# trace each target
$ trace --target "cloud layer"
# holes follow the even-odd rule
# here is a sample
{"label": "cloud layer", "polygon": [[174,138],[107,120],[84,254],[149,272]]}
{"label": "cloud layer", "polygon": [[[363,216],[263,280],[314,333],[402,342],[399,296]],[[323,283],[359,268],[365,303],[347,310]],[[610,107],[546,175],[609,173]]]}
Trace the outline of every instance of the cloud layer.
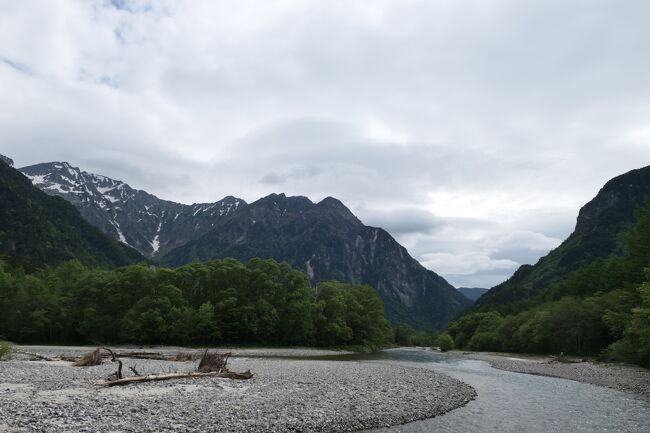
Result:
{"label": "cloud layer", "polygon": [[646,55],[650,40],[650,3],[643,1],[380,1],[321,2],[317,1],[107,1],[61,2],[36,0],[4,3],[0,8],[0,152],[15,158],[17,165],[64,159],[87,170],[117,178],[164,198],[185,202],[212,201],[230,193],[251,201],[270,192],[306,195],[316,200],[328,195],[339,197],[367,224],[385,227],[418,259],[456,284],[488,287],[507,278],[520,263],[534,262],[571,232],[577,211],[609,177],[648,164],[650,152],[650,56]]}

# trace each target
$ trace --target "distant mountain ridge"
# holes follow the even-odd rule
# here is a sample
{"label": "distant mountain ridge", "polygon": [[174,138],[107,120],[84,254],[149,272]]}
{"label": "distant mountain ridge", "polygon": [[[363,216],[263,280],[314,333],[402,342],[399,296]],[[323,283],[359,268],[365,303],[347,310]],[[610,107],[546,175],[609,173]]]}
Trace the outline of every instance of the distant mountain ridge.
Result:
{"label": "distant mountain ridge", "polygon": [[443,327],[471,303],[440,276],[422,266],[383,229],[364,226],[340,201],[330,197],[316,204],[304,197],[287,197],[283,194],[272,194],[251,204],[231,196],[215,203],[185,205],[160,199],[144,191],[133,189],[126,183],[86,172],[65,162],[52,162],[21,168],[22,172],[38,187],[48,194],[62,197],[76,206],[86,220],[113,238],[133,247],[163,264],[177,266],[196,260],[231,257],[244,261],[258,257],[287,261],[309,275],[312,284],[330,279],[356,284],[362,283],[372,285],[384,300],[387,316],[393,323],[406,323],[419,328]]}
{"label": "distant mountain ridge", "polygon": [[461,311],[469,306],[470,302],[440,276],[425,268],[409,255],[407,251],[383,229],[366,226],[346,207],[337,199],[329,197],[316,204],[305,197],[288,197],[283,194],[272,194],[242,208],[219,221],[213,230],[199,238],[175,249],[162,258],[163,263],[178,266],[197,260],[232,257],[245,261],[255,257],[271,258],[288,262],[307,273],[312,283],[333,279],[355,284],[368,284],[374,286],[384,301],[387,317],[394,323],[407,323],[420,328],[442,328]]}
{"label": "distant mountain ridge", "polygon": [[490,289],[483,288],[471,287],[459,287],[457,290],[467,298],[473,302],[474,302],[489,290]]}
{"label": "distant mountain ridge", "polygon": [[574,232],[558,247],[542,258],[534,265],[522,265],[511,278],[491,289],[475,303],[477,308],[501,305],[531,298],[552,283],[565,277],[582,266],[590,263],[597,259],[623,253],[623,243],[620,238],[620,234],[635,222],[635,210],[644,204],[650,192],[650,165],[618,176],[607,182],[593,199],[580,209]]}
{"label": "distant mountain ridge", "polygon": [[110,239],[82,218],[77,209],[65,200],[47,195],[33,186],[26,177],[7,163],[11,159],[4,157],[0,160],[0,254],[19,264],[32,266],[51,265],[75,259],[89,266],[114,267],[144,262],[145,258],[131,248]]}
{"label": "distant mountain ridge", "polygon": [[197,238],[211,230],[219,219],[246,204],[243,200],[229,196],[217,202],[186,205],[160,199],[144,191],[133,189],[126,183],[103,176],[85,172],[65,162],[50,162],[21,168],[20,171],[32,180],[33,184],[48,194],[62,197],[76,206],[85,219],[113,238],[131,246],[149,257],[158,257],[178,246]]}

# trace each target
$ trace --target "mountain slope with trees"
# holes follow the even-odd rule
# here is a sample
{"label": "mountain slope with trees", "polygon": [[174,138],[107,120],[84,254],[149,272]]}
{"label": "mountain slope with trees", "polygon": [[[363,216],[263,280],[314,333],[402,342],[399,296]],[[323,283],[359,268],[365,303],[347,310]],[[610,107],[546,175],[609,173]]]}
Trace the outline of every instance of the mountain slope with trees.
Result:
{"label": "mountain slope with trees", "polygon": [[244,261],[259,257],[286,261],[307,273],[312,284],[333,279],[352,284],[366,284],[375,288],[384,301],[387,317],[393,323],[403,323],[422,329],[443,327],[457,314],[472,303],[440,276],[422,266],[394,239],[384,229],[365,226],[339,200],[329,197],[318,203],[313,203],[305,197],[287,197],[283,194],[271,194],[222,219],[211,232],[172,251],[162,258],[163,263],[174,266],[215,258],[232,257]]}
{"label": "mountain slope with trees", "polygon": [[0,255],[5,256],[7,260],[30,267],[56,264],[70,260],[77,260],[89,266],[115,267],[137,263],[145,260],[137,251],[110,239],[83,219],[75,207],[61,198],[49,196],[33,186],[30,180],[2,160],[0,164],[0,237]]}
{"label": "mountain slope with trees", "polygon": [[594,198],[580,210],[574,232],[558,247],[542,258],[534,265],[522,265],[510,279],[492,288],[475,303],[477,308],[497,306],[531,298],[552,283],[567,277],[570,273],[595,260],[606,258],[612,254],[623,254],[624,244],[619,235],[635,222],[635,210],[643,204],[650,187],[650,166],[637,169],[616,177],[607,182]]}
{"label": "mountain slope with trees", "polygon": [[[561,267],[552,281],[532,292],[524,292],[528,297],[516,296],[514,301],[490,305],[482,301],[489,293],[479,300],[479,307],[465,313],[449,325],[448,330],[457,348],[463,349],[539,353],[560,353],[582,355],[597,355],[604,358],[650,366],[650,246],[650,200],[646,168],[634,171],[610,181],[592,201],[581,210],[577,230],[554,257],[572,258],[574,264],[592,257],[591,261],[570,272]],[[539,268],[532,267],[511,279],[511,284],[521,281],[529,281]],[[605,250],[598,252],[589,248],[582,252],[575,246],[577,242],[593,248],[600,246]],[[544,269],[553,271],[548,262],[544,262]],[[633,202],[638,205],[630,211]],[[646,200],[637,199],[645,194]],[[599,258],[608,252],[607,258]]]}
{"label": "mountain slope with trees", "polygon": [[330,197],[316,204],[303,197],[287,197],[282,194],[273,194],[250,205],[234,197],[227,197],[216,203],[185,205],[160,199],[144,191],[137,190],[122,182],[83,171],[65,162],[52,162],[25,167],[20,170],[31,179],[35,185],[48,194],[63,197],[75,206],[86,220],[114,239],[134,247],[144,254],[165,265],[178,266],[197,260],[231,257],[244,261],[259,257],[286,261],[309,275],[311,284],[333,279],[350,284],[367,284],[375,288],[384,301],[388,318],[394,323],[404,323],[420,329],[444,327],[454,316],[472,304],[440,276],[424,268],[384,230],[365,226],[338,200]]}

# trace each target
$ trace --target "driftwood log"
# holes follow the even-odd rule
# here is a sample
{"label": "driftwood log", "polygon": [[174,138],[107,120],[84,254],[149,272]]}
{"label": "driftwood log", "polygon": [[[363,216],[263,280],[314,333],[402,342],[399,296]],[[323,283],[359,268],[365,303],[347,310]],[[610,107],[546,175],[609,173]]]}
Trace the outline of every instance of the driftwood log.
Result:
{"label": "driftwood log", "polygon": [[98,385],[107,387],[120,386],[135,383],[139,383],[155,381],[160,381],[176,379],[193,378],[219,377],[224,378],[246,380],[253,377],[253,373],[249,371],[242,373],[224,372],[219,371],[215,372],[199,372],[177,373],[172,373],[152,375],[131,377],[114,380],[109,380],[98,383]]}
{"label": "driftwood log", "polygon": [[15,353],[21,354],[29,356],[34,360],[54,361],[54,359],[45,356],[40,354],[31,352],[17,350]]}
{"label": "driftwood log", "polygon": [[227,363],[232,353],[220,354],[216,352],[211,354],[207,349],[204,353],[198,367],[198,371],[182,373],[166,373],[146,375],[140,375],[135,367],[128,367],[136,376],[126,378],[122,376],[122,363],[117,354],[108,348],[104,348],[110,355],[113,362],[118,362],[119,366],[118,371],[110,376],[107,380],[98,383],[97,385],[108,387],[155,381],[159,381],[188,378],[196,378],[215,377],[242,380],[246,380],[252,378],[254,374],[248,370],[244,372],[232,372],[228,370]]}

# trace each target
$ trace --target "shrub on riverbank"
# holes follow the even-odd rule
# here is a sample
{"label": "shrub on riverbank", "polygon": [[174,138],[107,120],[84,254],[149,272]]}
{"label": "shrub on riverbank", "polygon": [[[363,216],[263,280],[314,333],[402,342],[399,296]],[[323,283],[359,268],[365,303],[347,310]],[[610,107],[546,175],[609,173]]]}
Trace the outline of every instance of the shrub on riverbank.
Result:
{"label": "shrub on riverbank", "polygon": [[441,351],[444,352],[451,350],[454,348],[454,342],[452,338],[449,334],[446,333],[442,334],[438,337],[438,346]]}
{"label": "shrub on riverbank", "polygon": [[4,361],[9,360],[12,358],[15,351],[12,345],[6,342],[0,342],[0,361]]}

